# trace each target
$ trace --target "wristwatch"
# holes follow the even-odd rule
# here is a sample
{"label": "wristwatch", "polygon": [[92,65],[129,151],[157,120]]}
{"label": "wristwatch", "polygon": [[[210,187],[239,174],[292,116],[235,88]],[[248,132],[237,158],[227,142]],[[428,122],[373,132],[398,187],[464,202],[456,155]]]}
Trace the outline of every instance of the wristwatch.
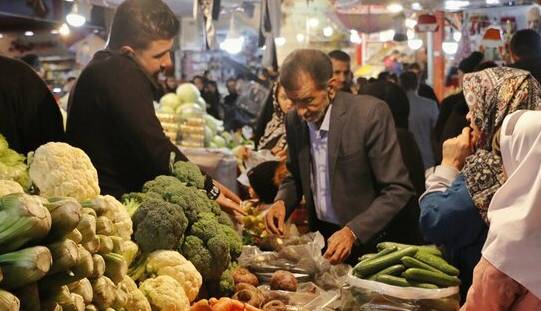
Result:
{"label": "wristwatch", "polygon": [[207,194],[208,198],[212,200],[216,200],[219,196],[221,192],[219,188],[215,185],[212,178],[208,176],[207,176],[205,180],[204,188]]}

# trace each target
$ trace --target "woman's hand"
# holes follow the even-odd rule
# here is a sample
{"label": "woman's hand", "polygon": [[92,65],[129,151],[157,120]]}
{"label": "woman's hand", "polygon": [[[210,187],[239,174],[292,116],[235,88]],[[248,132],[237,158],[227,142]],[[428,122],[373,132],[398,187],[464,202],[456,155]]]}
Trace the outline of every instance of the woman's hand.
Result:
{"label": "woman's hand", "polygon": [[446,140],[443,145],[442,156],[442,165],[453,167],[460,170],[464,167],[465,159],[473,153],[473,143],[471,137],[471,129],[468,127],[463,129],[462,133],[457,137]]}

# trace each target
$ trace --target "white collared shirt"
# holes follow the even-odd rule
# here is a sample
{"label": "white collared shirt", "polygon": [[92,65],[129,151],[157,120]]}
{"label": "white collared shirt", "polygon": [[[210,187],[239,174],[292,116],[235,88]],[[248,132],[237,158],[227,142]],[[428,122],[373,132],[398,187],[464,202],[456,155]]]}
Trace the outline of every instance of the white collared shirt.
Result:
{"label": "white collared shirt", "polygon": [[340,224],[332,207],[331,194],[331,188],[328,161],[328,135],[330,127],[330,122],[332,105],[329,106],[319,129],[316,123],[311,122],[307,122],[310,136],[311,166],[311,185],[317,217],[319,220],[336,224]]}

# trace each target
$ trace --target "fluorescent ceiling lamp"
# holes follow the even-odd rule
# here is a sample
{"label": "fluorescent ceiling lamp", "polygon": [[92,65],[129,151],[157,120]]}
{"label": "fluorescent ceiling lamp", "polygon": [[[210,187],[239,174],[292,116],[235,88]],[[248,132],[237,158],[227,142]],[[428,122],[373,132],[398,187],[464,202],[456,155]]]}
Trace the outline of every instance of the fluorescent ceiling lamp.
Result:
{"label": "fluorescent ceiling lamp", "polygon": [[334,31],[334,30],[331,26],[327,26],[323,29],[323,33],[325,37],[331,37],[333,35]]}
{"label": "fluorescent ceiling lamp", "polygon": [[448,0],[446,1],[445,2],[445,8],[446,10],[457,11],[462,9],[470,5],[470,1],[456,0]]}
{"label": "fluorescent ceiling lamp", "polygon": [[75,2],[72,7],[72,9],[70,13],[66,16],[66,20],[68,24],[74,27],[80,27],[86,23],[86,18],[78,12],[78,6],[77,2]]}
{"label": "fluorescent ceiling lamp", "polygon": [[387,10],[391,12],[392,13],[398,13],[403,11],[403,6],[401,4],[397,3],[392,3],[387,6]]}
{"label": "fluorescent ceiling lamp", "polygon": [[458,49],[458,43],[456,42],[448,42],[448,41],[442,43],[442,48],[445,53],[449,55],[455,55]]}
{"label": "fluorescent ceiling lamp", "polygon": [[49,32],[54,35],[59,34],[59,30],[58,29],[54,29]]}
{"label": "fluorescent ceiling lamp", "polygon": [[496,5],[500,4],[500,1],[498,0],[486,0],[486,4],[489,5]]}
{"label": "fluorescent ceiling lamp", "polygon": [[53,88],[53,92],[56,93],[61,93],[62,91],[62,89],[58,87],[54,87],[56,88]]}
{"label": "fluorescent ceiling lamp", "polygon": [[408,29],[407,32],[407,36],[408,40],[414,39],[415,37],[415,31],[411,29]]}
{"label": "fluorescent ceiling lamp", "polygon": [[275,39],[275,44],[280,47],[281,46],[282,46],[286,43],[286,39],[283,37],[278,37],[276,38]]}
{"label": "fluorescent ceiling lamp", "polygon": [[414,10],[418,11],[423,10],[423,6],[418,2],[414,2],[413,4],[412,2],[411,9]]}
{"label": "fluorescent ceiling lamp", "polygon": [[4,35],[0,33],[0,39],[5,37],[4,36]]}
{"label": "fluorescent ceiling lamp", "polygon": [[414,39],[408,40],[408,47],[413,50],[417,50],[421,48],[423,46],[423,42],[422,40],[417,38],[418,39]]}
{"label": "fluorescent ceiling lamp", "polygon": [[34,32],[32,31],[25,31],[24,33],[24,37],[25,36],[29,37],[34,36]]}
{"label": "fluorescent ceiling lamp", "polygon": [[356,30],[351,30],[350,33],[350,42],[354,44],[360,44],[362,43],[362,39],[361,38]]}

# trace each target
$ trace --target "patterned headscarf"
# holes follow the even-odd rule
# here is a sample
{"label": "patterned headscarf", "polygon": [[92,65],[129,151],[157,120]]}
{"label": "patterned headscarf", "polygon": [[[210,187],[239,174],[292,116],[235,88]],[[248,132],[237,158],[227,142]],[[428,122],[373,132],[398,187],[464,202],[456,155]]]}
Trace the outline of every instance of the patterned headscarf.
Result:
{"label": "patterned headscarf", "polygon": [[279,104],[278,99],[279,83],[275,83],[273,87],[272,93],[273,99],[273,114],[271,119],[267,125],[265,131],[258,144],[259,149],[272,149],[276,147],[279,149],[284,149],[286,145],[286,139],[285,118],[286,114],[282,110]]}
{"label": "patterned headscarf", "polygon": [[495,153],[492,145],[493,139],[498,132],[506,116],[518,110],[539,110],[541,106],[541,86],[529,72],[506,67],[497,67],[466,75],[465,74],[463,84],[464,93],[473,121],[480,130],[480,137],[476,144],[476,150],[474,154],[468,157],[462,171],[465,177],[468,190],[483,219],[488,223],[486,215],[491,200],[494,194],[506,180],[503,167],[501,156]]}

